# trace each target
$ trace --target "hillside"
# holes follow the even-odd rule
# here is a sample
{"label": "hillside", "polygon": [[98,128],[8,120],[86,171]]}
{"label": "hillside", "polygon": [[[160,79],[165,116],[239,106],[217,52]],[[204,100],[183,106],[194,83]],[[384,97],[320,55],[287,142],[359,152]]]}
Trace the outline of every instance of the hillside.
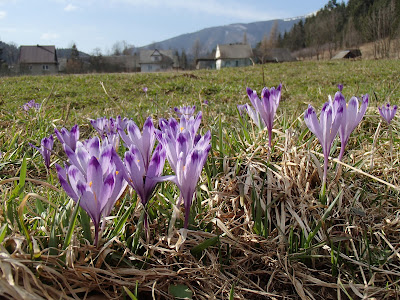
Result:
{"label": "hillside", "polygon": [[214,27],[206,28],[196,32],[184,34],[172,38],[139,48],[138,49],[154,48],[155,46],[160,49],[176,49],[180,51],[185,50],[186,54],[191,54],[194,43],[198,40],[200,44],[201,48],[200,54],[205,54],[215,49],[217,44],[225,44],[243,42],[245,32],[248,43],[249,43],[254,47],[263,39],[264,35],[268,35],[275,22],[278,22],[278,29],[279,33],[283,34],[288,31],[290,31],[294,24],[295,24],[305,17],[298,17],[298,18],[263,21],[245,24],[246,23],[240,23]]}

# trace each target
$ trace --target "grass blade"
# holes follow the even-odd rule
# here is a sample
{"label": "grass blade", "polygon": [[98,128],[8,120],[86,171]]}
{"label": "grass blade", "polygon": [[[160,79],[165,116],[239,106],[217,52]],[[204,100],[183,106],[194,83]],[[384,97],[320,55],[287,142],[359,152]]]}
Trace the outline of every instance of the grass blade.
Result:
{"label": "grass blade", "polygon": [[79,199],[75,206],[74,210],[71,216],[67,234],[64,241],[63,247],[64,251],[69,245],[71,241],[73,232],[75,228],[77,218],[79,209],[80,208],[79,203],[80,203],[80,199]]}

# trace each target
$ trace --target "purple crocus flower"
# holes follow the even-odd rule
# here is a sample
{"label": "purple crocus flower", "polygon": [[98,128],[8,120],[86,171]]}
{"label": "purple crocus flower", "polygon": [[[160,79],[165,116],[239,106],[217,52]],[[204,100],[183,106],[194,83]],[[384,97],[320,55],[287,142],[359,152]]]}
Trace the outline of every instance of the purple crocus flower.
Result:
{"label": "purple crocus flower", "polygon": [[36,103],[35,100],[30,100],[30,101],[26,103],[22,106],[25,111],[29,111],[31,109],[35,109],[37,111],[39,110],[41,105],[40,103]]}
{"label": "purple crocus flower", "polygon": [[40,152],[44,160],[45,165],[48,170],[50,166],[50,159],[52,148],[53,148],[54,140],[52,135],[48,136],[50,137],[46,137],[41,140],[41,147],[39,148],[30,143],[29,144],[30,146],[34,148]]}
{"label": "purple crocus flower", "polygon": [[148,90],[148,88],[147,87],[143,87],[143,92],[147,94]]}
{"label": "purple crocus flower", "polygon": [[323,107],[320,116],[320,121],[318,121],[317,116],[315,110],[310,104],[304,115],[305,122],[310,131],[315,134],[319,141],[322,147],[324,158],[324,168],[322,188],[322,193],[324,197],[325,195],[326,183],[327,175],[328,159],[332,144],[338,132],[340,125],[341,127],[344,112],[344,108],[341,102],[334,114],[334,109],[332,105],[328,102],[326,102]]}
{"label": "purple crocus flower", "polygon": [[271,89],[264,87],[261,94],[261,101],[258,97],[257,93],[251,89],[247,87],[247,93],[250,100],[255,110],[255,112],[249,109],[250,107],[246,105],[246,110],[250,116],[260,129],[267,127],[268,134],[269,140],[269,146],[271,147],[273,123],[276,111],[280,101],[281,97],[281,90],[282,86],[281,84],[276,88],[272,87]]}
{"label": "purple crocus flower", "polygon": [[117,133],[118,123],[118,121],[113,118],[100,117],[102,118],[92,119],[90,120],[91,124],[97,132],[98,132],[100,136],[103,136]]}
{"label": "purple crocus flower", "polygon": [[90,120],[91,124],[94,128],[99,134],[102,139],[103,139],[107,138],[108,142],[114,145],[115,149],[118,149],[119,143],[119,139],[118,130],[119,126],[124,126],[124,120],[121,120],[119,116],[116,121],[114,118],[110,118],[102,117],[103,118],[94,119]]}
{"label": "purple crocus flower", "polygon": [[[170,118],[168,121],[164,119],[160,119],[159,126],[161,130],[156,130],[156,136],[160,143],[162,143],[164,148],[166,148],[168,161],[172,169],[176,174],[177,170],[177,165],[178,157],[181,152],[183,152],[185,157],[189,152],[200,139],[200,135],[197,134],[201,121],[202,116],[202,112],[199,112],[196,117],[193,116],[188,119],[184,118],[181,118],[179,124],[174,118]],[[182,141],[186,141],[183,143]]]}
{"label": "purple crocus flower", "polygon": [[342,92],[343,88],[343,84],[338,84],[338,86],[337,86],[339,91]]}
{"label": "purple crocus flower", "polygon": [[127,126],[127,133],[123,130],[119,130],[122,139],[129,149],[124,156],[124,164],[114,150],[114,159],[116,163],[122,171],[125,179],[135,190],[140,198],[143,205],[146,205],[157,183],[163,181],[167,180],[167,178],[161,176],[165,161],[166,156],[166,152],[160,143],[153,152],[155,141],[155,129],[151,118],[149,117],[145,122],[143,128],[143,133],[141,133],[137,125],[132,121],[129,122]]}
{"label": "purple crocus flower", "polygon": [[390,124],[395,115],[397,111],[397,105],[393,105],[393,108],[388,102],[386,105],[382,105],[382,107],[378,107],[379,112],[382,117],[387,123],[388,124]]}
{"label": "purple crocus flower", "polygon": [[[59,180],[61,185],[68,195],[77,203],[80,198],[80,205],[88,214],[92,220],[95,228],[95,235],[94,244],[98,245],[99,227],[100,221],[102,217],[104,218],[108,217],[115,203],[121,196],[126,188],[127,184],[117,166],[112,160],[112,153],[113,149],[112,145],[108,145],[101,150],[100,156],[87,156],[81,157],[83,152],[76,156],[82,158],[79,162],[78,166],[72,164],[63,168],[57,164],[56,165]],[[77,151],[84,146],[78,144]],[[94,147],[93,144],[88,147]],[[86,151],[87,154],[92,151]]]}
{"label": "purple crocus flower", "polygon": [[161,144],[158,144],[153,153],[149,162],[146,164],[145,159],[139,149],[135,145],[131,145],[129,150],[125,152],[123,163],[116,152],[114,152],[114,159],[117,166],[122,172],[122,174],[125,179],[133,188],[137,193],[143,205],[146,205],[152,194],[157,183],[168,180],[171,176],[161,176],[165,161],[166,154]]}
{"label": "purple crocus flower", "polygon": [[[183,198],[184,208],[185,206],[185,217],[184,228],[188,227],[189,216],[193,198],[202,169],[207,159],[208,153],[211,148],[210,142],[211,138],[211,134],[209,130],[205,135],[198,140],[194,147],[190,149],[186,154],[183,151],[179,153],[176,166],[176,175],[171,179],[178,187],[180,191],[180,197],[178,204],[178,206]],[[180,135],[178,143],[181,144],[181,148],[185,148],[185,143],[192,143],[184,135]]]}
{"label": "purple crocus flower", "polygon": [[241,116],[242,116],[244,111],[247,112],[247,113],[249,116],[259,128],[263,128],[264,126],[260,118],[260,116],[258,112],[253,110],[250,105],[246,104],[242,104],[244,105],[237,105],[237,107]]}
{"label": "purple crocus flower", "polygon": [[117,116],[116,120],[117,124],[117,132],[118,130],[119,129],[124,130],[126,129],[128,124],[131,120],[132,119],[125,118],[127,117],[121,118],[121,116]]}
{"label": "purple crocus flower", "polygon": [[362,102],[359,108],[359,99],[353,96],[346,105],[346,100],[339,90],[335,95],[334,100],[329,96],[330,105],[333,107],[333,116],[335,119],[335,114],[338,110],[341,105],[343,108],[343,115],[340,127],[339,128],[339,134],[341,142],[341,148],[340,153],[338,159],[342,160],[344,153],[345,148],[348,142],[349,136],[358,125],[361,121],[364,116],[368,106],[369,96],[368,94],[362,96]]}
{"label": "purple crocus flower", "polygon": [[89,162],[86,170],[87,176],[85,176],[73,165],[67,166],[65,170],[57,164],[56,165],[59,180],[61,185],[69,196],[77,203],[80,198],[80,205],[88,214],[92,220],[95,228],[95,235],[94,244],[98,245],[99,226],[102,214],[102,211],[113,191],[115,184],[115,179],[114,174],[110,173],[103,179],[103,169],[96,157],[92,157]]}
{"label": "purple crocus flower", "polygon": [[187,106],[175,107],[174,110],[179,118],[186,118],[188,119],[194,115],[196,106],[194,105],[192,106]]}
{"label": "purple crocus flower", "polygon": [[134,146],[140,151],[144,165],[147,170],[155,143],[155,128],[153,123],[151,117],[148,117],[145,122],[143,126],[143,132],[142,134],[139,128],[134,121],[131,120],[127,122],[126,131],[121,128],[118,128],[119,135],[124,142],[127,148]]}
{"label": "purple crocus flower", "polygon": [[79,139],[80,134],[78,125],[76,123],[71,129],[71,131],[68,131],[67,129],[63,127],[60,131],[55,128],[55,132],[56,136],[58,139],[62,144],[67,144],[74,152],[76,148],[76,144]]}
{"label": "purple crocus flower", "polygon": [[98,137],[94,137],[83,142],[78,141],[77,146],[74,152],[68,145],[64,144],[64,150],[68,158],[68,163],[75,166],[86,178],[87,174],[87,170],[89,162],[92,157],[96,157],[102,166],[103,173],[104,177],[105,175],[111,172],[116,171],[114,161],[113,163],[112,156],[113,150],[114,148],[112,144],[107,143],[107,140],[100,141]]}

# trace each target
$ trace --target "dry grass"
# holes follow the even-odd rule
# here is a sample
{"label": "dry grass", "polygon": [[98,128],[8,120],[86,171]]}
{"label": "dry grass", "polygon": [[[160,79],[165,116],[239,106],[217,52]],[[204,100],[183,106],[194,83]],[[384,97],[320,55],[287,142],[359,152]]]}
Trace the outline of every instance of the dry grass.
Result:
{"label": "dry grass", "polygon": [[[390,139],[386,136],[387,126],[380,123],[375,110],[371,107],[362,123],[351,136],[343,164],[331,159],[328,182],[329,188],[327,205],[322,205],[318,199],[322,166],[318,141],[305,131],[301,115],[292,115],[287,126],[283,116],[279,116],[275,123],[272,155],[268,149],[265,132],[248,131],[253,139],[232,142],[231,137],[241,133],[224,130],[224,143],[230,143],[233,154],[225,153],[217,147],[210,154],[218,171],[211,179],[208,186],[205,173],[200,187],[198,200],[202,208],[196,218],[197,222],[208,225],[195,227],[185,232],[178,226],[168,229],[171,219],[154,218],[150,224],[150,238],[141,237],[138,251],[133,251],[127,244],[126,237],[135,232],[141,211],[138,205],[127,221],[124,234],[102,242],[100,248],[95,248],[82,238],[79,225],[74,232],[71,245],[65,251],[44,246],[51,233],[49,228],[31,228],[30,237],[33,242],[33,258],[25,235],[15,226],[12,232],[8,232],[0,246],[0,294],[6,299],[128,299],[123,287],[133,292],[138,288],[138,299],[174,299],[170,288],[180,284],[186,286],[195,299],[397,299],[400,277],[399,152],[399,126],[398,117],[392,124],[395,138],[393,144],[394,153],[390,153]],[[37,196],[47,195],[56,187],[54,183],[44,183],[42,171],[28,173]],[[18,165],[12,165],[12,169],[6,169],[8,179],[0,182],[3,202],[9,198],[19,179],[10,177],[18,173]],[[26,223],[34,222],[35,216],[34,195],[24,202]],[[208,241],[210,245],[197,255],[193,250]],[[159,190],[154,206],[167,197]],[[176,216],[180,222],[183,215],[181,210]],[[2,205],[1,217],[7,213]],[[332,156],[336,155],[339,149],[333,149]]]}

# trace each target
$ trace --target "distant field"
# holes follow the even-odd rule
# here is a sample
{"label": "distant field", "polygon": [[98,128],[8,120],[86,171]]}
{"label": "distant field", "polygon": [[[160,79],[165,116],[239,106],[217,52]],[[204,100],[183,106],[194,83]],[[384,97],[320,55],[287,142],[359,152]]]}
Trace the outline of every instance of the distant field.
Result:
{"label": "distant field", "polygon": [[[0,93],[1,109],[8,113],[12,113],[29,100],[34,99],[39,102],[49,96],[51,96],[45,105],[53,109],[51,115],[55,117],[69,106],[71,114],[68,123],[72,123],[83,117],[114,116],[119,115],[133,117],[138,114],[144,115],[169,112],[169,108],[183,104],[199,104],[205,100],[210,101],[209,110],[216,114],[222,113],[228,116],[235,115],[236,105],[246,101],[246,86],[261,92],[263,85],[262,66],[244,68],[230,68],[219,71],[200,71],[147,74],[136,73],[132,74],[99,74],[31,77],[31,76],[0,78]],[[327,100],[327,95],[335,93],[338,83],[343,83],[345,95],[376,94],[380,101],[400,99],[399,77],[400,71],[400,60],[360,61],[310,62],[271,64],[264,65],[264,80],[267,87],[283,84],[283,100],[280,109],[296,110],[303,111],[309,103],[320,105]],[[148,86],[148,99],[141,89]],[[101,84],[102,81],[110,97],[105,94]],[[373,95],[371,104],[378,103]]]}
{"label": "distant field", "polygon": [[[389,126],[381,120],[377,107],[385,103],[400,104],[400,60],[359,60],[286,63],[208,71],[187,71],[145,74],[90,74],[80,75],[0,77],[0,293],[15,299],[32,299],[36,296],[48,299],[80,299],[101,294],[114,299],[172,299],[176,297],[192,299],[320,299],[397,298],[400,285],[400,216],[400,135],[399,111]],[[160,118],[176,117],[173,107],[196,104],[196,111],[204,112],[199,133],[211,132],[211,148],[193,201],[186,241],[181,245],[184,209],[174,209],[180,191],[170,182],[161,183],[146,207],[149,235],[142,233],[144,211],[133,191],[122,194],[105,225],[98,248],[92,245],[94,227],[86,213],[77,207],[60,186],[55,168],[55,162],[63,166],[67,159],[61,143],[55,138],[49,171],[45,167],[41,155],[27,143],[40,146],[41,139],[55,133],[53,129],[79,124],[81,141],[97,135],[88,119],[118,116],[132,118],[141,129],[147,116],[152,116],[156,127]],[[335,160],[340,150],[340,142],[337,138],[333,144],[328,172],[327,204],[319,199],[323,159],[320,144],[304,123],[304,112],[310,103],[319,112],[324,102],[338,90],[337,84],[344,84],[343,93],[347,101],[353,96],[370,95],[366,115],[350,137],[342,164]],[[268,146],[267,132],[258,129],[246,114],[240,117],[236,105],[250,102],[246,93],[246,86],[260,93],[263,87],[276,87],[282,82],[282,98],[275,117],[271,151]],[[24,111],[22,106],[32,99],[41,104],[41,110]],[[172,167],[166,163],[165,175],[172,174]],[[119,154],[123,154],[124,146],[120,144]]]}

